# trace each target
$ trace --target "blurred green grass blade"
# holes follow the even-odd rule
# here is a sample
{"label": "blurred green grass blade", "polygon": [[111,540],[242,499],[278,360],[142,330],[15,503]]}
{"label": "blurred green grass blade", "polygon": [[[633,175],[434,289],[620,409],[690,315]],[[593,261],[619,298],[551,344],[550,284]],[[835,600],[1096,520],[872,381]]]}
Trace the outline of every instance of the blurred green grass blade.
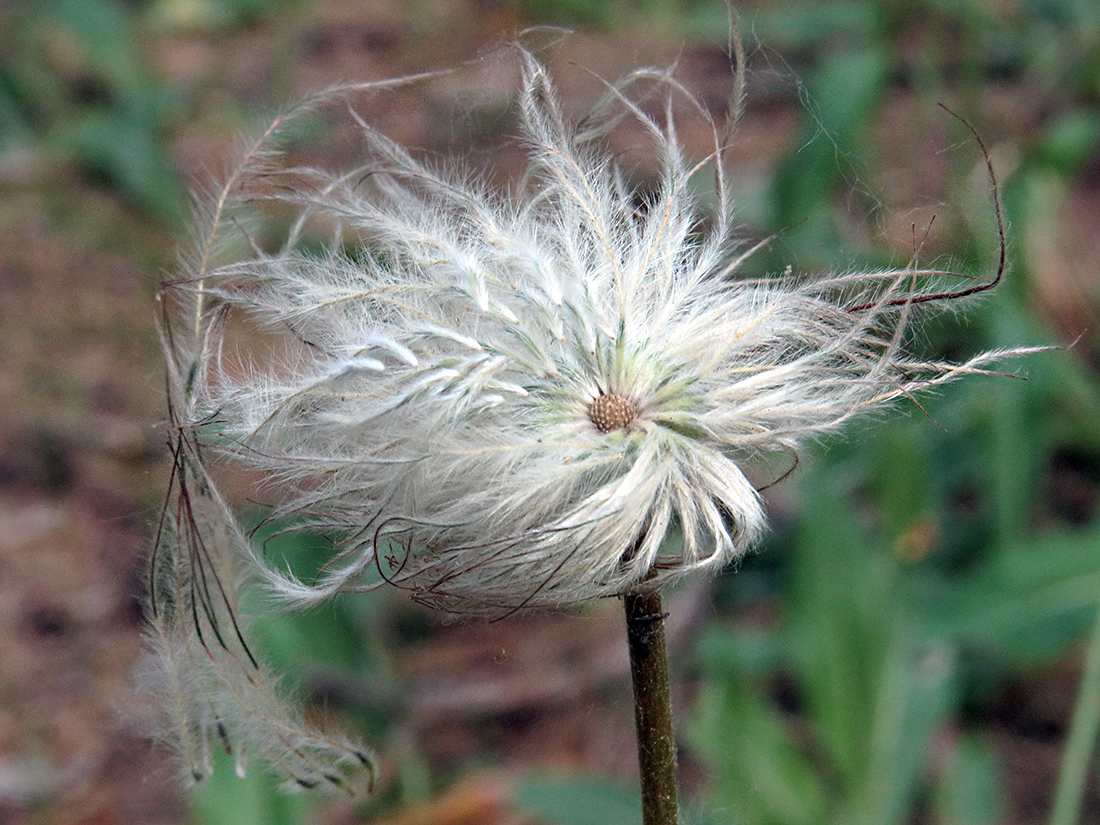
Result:
{"label": "blurred green grass blade", "polygon": [[756,825],[819,825],[826,820],[827,795],[814,767],[795,745],[784,720],[779,713],[762,699],[745,679],[729,678],[706,686],[699,700],[690,735],[692,744],[705,758],[712,780],[710,796],[715,809],[724,813],[726,822]]}
{"label": "blurred green grass blade", "polygon": [[997,757],[989,746],[972,735],[960,734],[955,741],[952,756],[945,769],[934,798],[936,821],[942,825],[996,825],[1003,822],[1007,806],[1006,794],[1001,782]]}
{"label": "blurred green grass blade", "polygon": [[1076,174],[1092,155],[1100,141],[1100,111],[1081,107],[1064,114],[1045,129],[1035,155],[1042,163],[1063,176],[1071,176]]}
{"label": "blurred green grass blade", "polygon": [[1026,5],[1033,15],[1040,16],[1066,24],[1095,35],[1100,35],[1100,7],[1090,0],[1027,0]]}
{"label": "blurred green grass blade", "polygon": [[892,539],[898,537],[928,512],[932,483],[929,461],[931,457],[925,436],[930,428],[923,416],[912,426],[912,420],[896,420],[891,426],[882,428],[875,441],[875,447],[871,457],[873,463],[874,487],[878,493],[878,502],[890,527]]}
{"label": "blurred green grass blade", "polygon": [[1059,429],[1053,433],[1062,443],[1074,445],[1081,449],[1100,453],[1100,386],[1090,375],[1084,360],[1067,355],[1051,354],[1043,364],[1041,370],[1033,368],[1029,373],[1029,381],[1033,383],[1041,382],[1049,388],[1048,393],[1049,403],[1057,403],[1064,411],[1063,420],[1059,422]]}
{"label": "blurred green grass blade", "polygon": [[835,0],[827,3],[811,0],[807,2],[785,2],[766,5],[745,15],[754,37],[775,49],[788,50],[819,46],[830,38],[841,36],[856,36],[873,37],[882,26],[882,12],[876,5],[862,0]]}
{"label": "blurred green grass blade", "polygon": [[996,411],[989,422],[989,433],[994,445],[992,475],[993,522],[997,544],[1005,544],[1025,533],[1032,516],[1032,507],[1035,490],[1034,480],[1038,475],[1043,455],[1042,430],[1036,428],[1033,416],[1029,415],[1031,396],[1029,389],[1023,381],[1004,380],[989,388],[989,402]]}
{"label": "blurred green grass blade", "polygon": [[[1061,356],[1053,352],[1042,352],[1020,358],[1006,359],[992,367],[1020,377],[991,376],[971,379],[960,396],[969,397],[970,405],[964,410],[971,425],[981,422],[975,431],[986,457],[987,478],[978,480],[991,494],[993,537],[995,544],[1009,543],[1027,533],[1033,520],[1037,491],[1036,479],[1042,476],[1053,445],[1051,408],[1065,391],[1062,386],[1050,379],[1051,369]],[[1047,343],[1046,333],[1038,329],[1023,305],[1021,282],[1009,281],[983,301],[976,320],[983,335],[979,346],[995,349],[1003,349]]]}
{"label": "blurred green grass blade", "polygon": [[533,815],[544,825],[640,825],[642,818],[640,802],[636,790],[624,788],[606,781],[579,777],[573,778],[561,778],[545,776],[531,776],[522,780],[514,790],[513,801],[517,806]]}
{"label": "blurred green grass blade", "polygon": [[955,669],[953,652],[945,645],[919,645],[895,636],[886,653],[874,707],[868,768],[860,793],[858,822],[868,825],[898,825],[910,821],[911,808],[922,782],[931,739],[954,707],[955,691]]}
{"label": "blurred green grass blade", "polygon": [[720,677],[736,674],[758,677],[773,673],[778,669],[787,654],[781,634],[770,628],[721,625],[708,627],[702,631],[694,647],[695,657],[704,672]]}
{"label": "blurred green grass blade", "polygon": [[33,143],[34,131],[29,113],[21,105],[13,90],[13,80],[7,67],[0,63],[0,152],[15,147],[28,146]]}
{"label": "blurred green grass blade", "polygon": [[133,28],[126,11],[121,4],[112,0],[52,0],[52,8],[57,21],[71,32],[77,41],[90,70],[123,99],[131,101],[143,99],[154,92],[153,84]]}
{"label": "blurred green grass blade", "polygon": [[981,569],[964,578],[948,579],[930,576],[912,576],[906,583],[905,601],[911,614],[918,617],[927,634],[996,653],[1019,665],[1044,663],[1061,654],[1084,630],[1100,589],[1100,531],[1095,528],[1032,537],[1003,546]]}
{"label": "blurred green grass blade", "polygon": [[301,4],[299,0],[147,0],[143,17],[145,24],[155,30],[174,32],[182,30],[190,33],[219,30],[246,24],[258,18],[268,17]]}
{"label": "blurred green grass blade", "polygon": [[[1087,359],[1067,353],[1050,352],[1030,356],[1018,362],[1018,371],[1027,376],[1027,385],[1042,406],[1038,414],[1048,430],[1052,410],[1063,413],[1061,417],[1073,425],[1073,432],[1059,433],[1064,441],[1100,451],[1100,387],[1084,366]],[[1064,176],[1055,170],[1052,163],[1045,161],[1027,165],[1007,183],[1004,190],[1005,213],[1011,224],[1017,228],[1032,257],[1042,257],[1054,239],[1062,237],[1061,223],[1068,187]],[[1071,344],[1073,340],[1060,339],[1042,327],[1024,308],[1029,287],[1027,279],[1010,277],[1002,286],[1009,287],[1015,300],[1010,301],[999,295],[983,306],[983,316],[992,319],[992,346],[1014,346],[1053,343]]]}
{"label": "blurred green grass blade", "polygon": [[829,56],[822,62],[810,86],[810,108],[818,124],[839,152],[846,152],[855,147],[857,137],[870,123],[871,117],[884,90],[890,63],[889,54],[884,44],[873,42],[861,49],[838,52]]}
{"label": "blurred green grass blade", "polygon": [[995,640],[1008,649],[1026,643],[1029,635],[1043,630],[1056,632],[1062,643],[1048,647],[1047,657],[1056,655],[1084,629],[1084,624],[1100,590],[1100,537],[1095,529],[1038,537],[1013,544],[998,555],[988,573],[975,581],[974,588],[987,594],[984,608],[970,609],[970,621],[974,630],[987,635],[987,641]]}
{"label": "blurred green grass blade", "polygon": [[256,623],[257,631],[263,633],[264,649],[268,652],[272,665],[281,672],[301,672],[319,665],[349,671],[362,672],[370,670],[362,644],[343,620],[343,612],[337,605],[305,612],[278,615]]}
{"label": "blurred green grass blade", "polygon": [[799,675],[818,731],[835,766],[849,787],[856,787],[867,769],[870,720],[866,709],[873,706],[875,688],[888,635],[886,598],[890,588],[890,575],[884,558],[875,558],[865,547],[862,535],[847,508],[845,484],[837,477],[818,468],[800,485],[805,495],[791,565],[790,619],[788,628],[799,667]]}
{"label": "blurred green grass blade", "polygon": [[[688,41],[719,43],[725,44],[728,37],[730,17],[728,9],[722,4],[702,0],[690,4],[680,14],[679,29]],[[734,9],[740,26],[747,22],[741,18],[739,7]]]}
{"label": "blurred green grass blade", "polygon": [[822,259],[822,250],[836,250],[836,235],[831,216],[831,198],[836,181],[852,162],[859,135],[867,126],[885,88],[890,59],[884,47],[876,44],[852,51],[837,52],[826,57],[809,86],[809,113],[804,119],[805,125],[799,137],[800,147],[778,168],[773,185],[775,220],[778,226],[791,226],[801,221],[805,222],[791,231],[784,238],[805,265],[833,263]]}
{"label": "blurred green grass blade", "polygon": [[1096,744],[1097,734],[1100,729],[1100,609],[1098,609],[1087,652],[1085,668],[1071,722],[1069,735],[1063,754],[1063,759],[1049,825],[1076,825],[1080,817],[1089,770]]}
{"label": "blurred green grass blade", "polygon": [[[544,23],[585,23],[601,26],[609,26],[614,19],[616,9],[612,2],[592,2],[592,0],[510,0],[513,4],[518,6],[528,14]],[[636,13],[637,9],[630,9]]]}
{"label": "blurred green grass blade", "polygon": [[[314,683],[336,691],[335,701],[349,705],[344,710],[356,712],[356,723],[368,728],[371,736],[381,736],[385,726],[385,715],[393,713],[398,690],[383,635],[381,613],[391,594],[382,590],[346,596],[306,610],[270,611],[270,594],[262,587],[249,589],[242,597],[245,615],[258,617],[251,625],[267,663],[277,672],[291,675],[290,684]],[[294,525],[262,523],[259,513],[248,519],[256,544],[270,561],[309,582],[333,552],[332,541],[312,531],[292,529]]]}
{"label": "blurred green grass blade", "polygon": [[202,825],[293,825],[307,821],[308,814],[316,805],[316,798],[302,794],[291,794],[275,789],[280,781],[258,765],[250,766],[244,778],[239,778],[235,772],[232,759],[223,753],[217,753],[216,768],[206,785],[194,794],[196,820]]}
{"label": "blurred green grass blade", "polygon": [[50,140],[73,155],[86,167],[105,176],[130,202],[169,223],[179,223],[185,213],[185,196],[169,152],[145,124],[123,112],[100,109],[86,112],[56,128],[50,135]]}

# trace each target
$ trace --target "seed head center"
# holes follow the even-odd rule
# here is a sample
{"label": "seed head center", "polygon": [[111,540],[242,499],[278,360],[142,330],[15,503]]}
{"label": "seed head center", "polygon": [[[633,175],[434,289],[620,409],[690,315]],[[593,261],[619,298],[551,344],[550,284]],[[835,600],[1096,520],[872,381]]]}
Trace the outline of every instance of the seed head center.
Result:
{"label": "seed head center", "polygon": [[636,410],[633,404],[627,399],[619,395],[612,394],[598,396],[588,407],[588,417],[601,433],[608,433],[614,430],[626,428],[633,420],[636,414]]}

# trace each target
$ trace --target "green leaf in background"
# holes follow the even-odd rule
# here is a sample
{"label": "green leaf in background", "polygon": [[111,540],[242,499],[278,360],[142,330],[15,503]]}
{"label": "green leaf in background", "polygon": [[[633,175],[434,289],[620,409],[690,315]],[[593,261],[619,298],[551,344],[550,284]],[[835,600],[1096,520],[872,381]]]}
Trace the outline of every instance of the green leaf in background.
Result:
{"label": "green leaf in background", "polygon": [[105,176],[129,201],[169,224],[179,224],[185,215],[186,198],[170,154],[159,133],[169,100],[154,81],[130,17],[116,0],[53,0],[52,8],[57,22],[71,35],[83,58],[82,70],[102,86],[106,99],[64,120],[52,133],[63,146],[72,150],[84,166]]}
{"label": "green leaf in background", "polygon": [[1040,476],[1048,447],[1035,429],[1036,417],[1043,412],[1033,404],[1034,396],[1023,381],[1004,380],[989,388],[988,400],[997,413],[989,416],[989,435],[992,459],[988,487],[992,502],[992,536],[999,545],[1011,542],[1025,532],[1033,514],[1036,491],[1033,479]]}
{"label": "green leaf in background", "polygon": [[[245,611],[259,617],[252,625],[266,661],[278,672],[291,675],[291,684],[301,684],[318,675],[334,681],[352,693],[354,710],[368,712],[358,721],[368,723],[374,734],[385,729],[384,719],[379,718],[383,708],[391,708],[397,690],[381,630],[381,613],[393,594],[385,589],[346,596],[306,610],[270,612],[266,594],[261,587],[244,594],[245,607],[257,601],[263,606]],[[309,580],[332,554],[331,542],[309,531],[280,531],[270,527],[257,530],[255,539],[267,555],[277,558],[297,575]]]}
{"label": "green leaf in background", "polygon": [[34,128],[29,115],[22,107],[15,92],[11,77],[5,66],[0,63],[0,153],[13,148],[29,147],[32,143],[34,136]]}
{"label": "green leaf in background", "polygon": [[1037,149],[1037,159],[1064,176],[1076,174],[1082,164],[1087,161],[1100,143],[1100,113],[1094,109],[1078,108],[1064,114],[1047,128]]}
{"label": "green leaf in background", "polygon": [[846,503],[849,493],[846,478],[820,465],[802,481],[803,505],[791,560],[791,584],[788,629],[796,658],[798,675],[816,731],[845,786],[855,787],[869,769],[871,717],[867,709],[874,707],[876,684],[890,636],[890,592],[893,575],[888,557],[871,553]]}
{"label": "green leaf in background", "polygon": [[[873,706],[867,708],[872,720],[870,735],[868,768],[854,794],[854,821],[866,825],[902,825],[908,820],[911,807],[924,781],[932,737],[944,724],[955,705],[954,652],[949,646],[924,644],[912,638],[911,628],[899,628],[884,653],[884,662],[877,681]],[[905,623],[896,619],[897,626]]]}
{"label": "green leaf in background", "polygon": [[[1100,535],[1095,528],[1086,531],[1061,533],[1045,537],[1033,537],[1005,547],[982,572],[953,591],[942,591],[938,606],[930,606],[943,620],[953,616],[959,638],[998,652],[1010,661],[1021,665],[1047,663],[1064,652],[1088,625],[1100,588]],[[927,615],[928,626],[932,626],[936,618]]]}
{"label": "green leaf in background", "polygon": [[84,59],[84,68],[122,100],[132,102],[146,99],[154,94],[154,85],[150,71],[141,51],[131,19],[122,5],[114,0],[52,0],[52,10],[57,23],[72,36]]}
{"label": "green leaf in background", "polygon": [[122,111],[107,109],[91,110],[71,118],[50,135],[54,144],[72,153],[88,169],[102,175],[116,187],[120,193],[137,206],[170,224],[178,223],[183,218],[186,197],[170,155],[163,144],[146,124]]}
{"label": "green leaf in background", "polygon": [[794,0],[796,1],[770,4],[744,13],[749,34],[771,48],[784,49],[820,48],[824,44],[840,36],[863,40],[873,38],[882,30],[882,10],[874,3],[857,0],[835,0],[825,3],[815,0]]}
{"label": "green leaf in background", "polygon": [[535,816],[541,825],[640,825],[642,820],[640,803],[636,789],[624,788],[605,781],[583,778],[557,778],[545,776],[530,776],[521,781],[514,792],[514,801],[517,806]]}
{"label": "green leaf in background", "polygon": [[301,0],[149,0],[144,17],[154,29],[194,32],[218,30],[246,23],[291,8]]}
{"label": "green leaf in background", "polygon": [[928,420],[921,416],[898,419],[876,433],[874,449],[869,452],[869,468],[878,497],[877,502],[882,509],[884,521],[889,525],[890,539],[898,539],[921,522],[935,500],[934,492],[935,480],[925,435],[930,428]]}
{"label": "green leaf in background", "polygon": [[[813,471],[806,487],[805,523],[790,550],[794,567],[785,642],[772,641],[772,657],[762,655],[758,647],[769,634],[749,632],[744,640],[709,633],[697,649],[704,676],[690,738],[711,775],[710,797],[719,822],[723,811],[731,811],[728,821],[756,825],[817,825],[828,822],[865,825],[905,824],[914,803],[929,780],[929,745],[959,704],[955,646],[927,634],[898,594],[903,572],[890,557],[872,552],[852,515],[845,475],[834,466],[832,477]],[[763,675],[791,670],[806,702],[797,717],[784,716],[759,690]],[[804,732],[797,741],[791,734],[796,729]]]}
{"label": "green leaf in background", "polygon": [[808,759],[798,746],[783,716],[757,693],[757,687],[747,679],[727,678],[706,685],[699,698],[689,736],[692,746],[704,760],[711,780],[709,791],[711,817],[716,821],[739,825],[744,822],[756,825],[819,825],[826,821],[827,795],[821,779]]}
{"label": "green leaf in background", "polygon": [[275,789],[279,783],[277,778],[263,770],[261,765],[250,766],[243,778],[236,776],[232,759],[223,753],[218,753],[216,769],[206,785],[195,793],[195,812],[199,825],[297,825],[305,821],[310,811],[317,807],[317,797],[283,792]]}
{"label": "green leaf in background", "polygon": [[789,652],[784,649],[782,637],[777,628],[768,627],[749,627],[724,624],[711,626],[704,629],[695,645],[695,658],[706,671],[716,676],[736,675],[766,678],[777,671]]}
{"label": "green leaf in background", "polygon": [[809,86],[809,106],[811,114],[798,138],[798,149],[779,167],[774,181],[773,198],[776,226],[790,226],[803,221],[785,236],[784,240],[802,266],[821,266],[827,268],[835,263],[838,239],[832,212],[832,198],[839,176],[853,164],[860,136],[865,130],[885,88],[889,66],[888,52],[878,43],[861,48],[827,55]]}
{"label": "green leaf in background", "polygon": [[17,146],[40,155],[45,168],[59,160],[73,162],[112,187],[133,205],[170,225],[179,225],[186,213],[187,200],[165,137],[169,120],[178,108],[177,96],[155,79],[140,38],[135,15],[117,0],[40,0],[22,7],[5,19],[11,30],[0,32],[0,147]]}
{"label": "green leaf in background", "polygon": [[[556,24],[574,24],[578,23],[606,27],[611,25],[619,9],[617,0],[533,0],[508,0],[511,4],[519,8],[524,14],[543,23]],[[632,10],[638,14],[637,9]]]}
{"label": "green leaf in background", "polygon": [[934,801],[936,821],[944,825],[995,825],[1003,821],[1007,805],[1004,790],[1000,779],[997,757],[985,742],[973,735],[961,734],[954,741],[950,760],[945,767]]}

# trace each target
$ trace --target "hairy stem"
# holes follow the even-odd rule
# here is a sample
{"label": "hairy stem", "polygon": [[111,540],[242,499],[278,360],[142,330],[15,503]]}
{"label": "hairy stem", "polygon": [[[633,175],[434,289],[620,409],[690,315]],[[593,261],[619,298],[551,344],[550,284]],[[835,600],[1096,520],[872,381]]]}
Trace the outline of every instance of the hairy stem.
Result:
{"label": "hairy stem", "polygon": [[625,595],[624,600],[633,687],[643,810],[643,825],[677,825],[677,769],[676,746],[673,736],[664,627],[665,616],[659,592],[654,589]]}

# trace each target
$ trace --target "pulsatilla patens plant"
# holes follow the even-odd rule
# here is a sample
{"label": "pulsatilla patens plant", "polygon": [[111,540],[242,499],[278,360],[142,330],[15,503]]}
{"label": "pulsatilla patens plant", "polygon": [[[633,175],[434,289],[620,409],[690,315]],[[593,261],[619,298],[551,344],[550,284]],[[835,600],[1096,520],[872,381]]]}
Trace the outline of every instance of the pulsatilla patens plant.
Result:
{"label": "pulsatilla patens plant", "polygon": [[[225,185],[202,203],[200,241],[162,293],[174,474],[152,564],[152,621],[162,690],[191,776],[209,773],[209,745],[219,741],[242,754],[243,742],[301,786],[348,783],[350,771],[374,768],[369,753],[347,741],[322,735],[280,698],[271,677],[249,650],[235,595],[244,578],[258,578],[276,600],[302,606],[342,593],[390,584],[443,611],[493,616],[639,592],[696,572],[716,572],[743,554],[765,527],[760,498],[744,468],[777,450],[794,456],[806,441],[877,405],[985,367],[999,352],[958,364],[924,361],[906,353],[905,329],[916,312],[989,288],[1000,276],[959,287],[958,274],[917,268],[815,277],[741,278],[739,268],[751,250],[739,245],[722,156],[741,105],[739,82],[726,124],[717,125],[667,71],[637,70],[617,83],[580,124],[568,122],[544,65],[517,48],[523,72],[517,111],[530,166],[510,195],[418,159],[357,118],[365,157],[354,169],[285,168],[276,150],[284,123],[306,111],[411,79],[331,90],[286,113],[245,153]],[[218,468],[227,463],[258,472],[274,519],[334,537],[333,557],[307,582],[268,562],[239,524],[219,491]],[[630,122],[657,159],[657,182],[639,195],[604,149],[610,132]],[[714,151],[706,158],[688,159],[674,127],[683,113],[711,124]],[[291,215],[283,241],[265,249],[259,214]],[[705,215],[693,194],[702,175],[714,179],[718,207]]]}

